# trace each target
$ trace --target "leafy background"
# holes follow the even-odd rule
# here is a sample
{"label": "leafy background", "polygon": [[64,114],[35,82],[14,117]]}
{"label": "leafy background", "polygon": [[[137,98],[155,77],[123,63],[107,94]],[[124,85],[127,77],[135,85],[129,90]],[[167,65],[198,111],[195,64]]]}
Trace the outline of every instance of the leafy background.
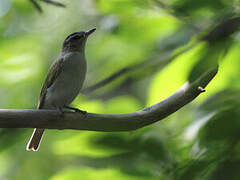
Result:
{"label": "leafy background", "polygon": [[[214,27],[230,17],[238,16],[240,5],[238,0],[202,0],[198,1],[184,0],[85,0],[60,1],[68,8],[59,8],[40,2],[43,12],[39,14],[28,0],[0,0],[0,102],[1,108],[30,109],[36,109],[39,93],[49,66],[58,55],[64,38],[72,32],[97,27],[97,31],[90,37],[87,43],[86,53],[88,64],[88,72],[84,87],[88,87],[126,67],[134,67],[132,70],[106,86],[90,93],[80,94],[73,103],[74,106],[90,112],[103,113],[126,113],[135,111],[158,102],[170,95],[188,80],[193,81],[205,71],[219,63],[219,72],[203,93],[193,102],[164,120],[160,122],[133,132],[111,133],[65,130],[48,130],[45,135],[40,150],[36,152],[26,152],[25,147],[31,133],[32,129],[0,129],[0,179],[13,179],[36,180],[49,179],[53,180],[84,179],[88,180],[109,178],[119,180],[126,180],[157,179],[161,180],[176,179],[190,180],[215,179],[239,179],[240,157],[239,129],[240,125],[240,78],[240,50],[239,33],[217,36],[216,32],[208,34]],[[204,41],[200,41],[201,37],[205,37]]]}

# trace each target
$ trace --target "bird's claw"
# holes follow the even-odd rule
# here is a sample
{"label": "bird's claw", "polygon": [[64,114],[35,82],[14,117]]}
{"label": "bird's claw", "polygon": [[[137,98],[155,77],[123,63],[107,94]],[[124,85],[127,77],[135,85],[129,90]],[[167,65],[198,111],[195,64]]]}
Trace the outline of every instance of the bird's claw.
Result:
{"label": "bird's claw", "polygon": [[76,107],[75,112],[79,113],[83,113],[81,114],[85,115],[87,114],[87,111],[83,111],[79,109],[77,109]]}
{"label": "bird's claw", "polygon": [[57,110],[60,114],[62,117],[64,114],[64,112],[62,108],[58,107],[57,106]]}
{"label": "bird's claw", "polygon": [[67,106],[63,106],[68,109],[73,110],[78,113],[83,113],[81,114],[86,115],[87,112],[85,111],[83,111],[77,108]]}

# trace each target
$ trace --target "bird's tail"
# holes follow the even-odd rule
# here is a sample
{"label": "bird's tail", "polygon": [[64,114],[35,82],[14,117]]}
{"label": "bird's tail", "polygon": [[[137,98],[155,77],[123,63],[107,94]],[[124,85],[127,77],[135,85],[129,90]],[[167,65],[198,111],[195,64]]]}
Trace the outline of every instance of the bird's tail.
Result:
{"label": "bird's tail", "polygon": [[31,137],[27,145],[26,149],[29,151],[31,150],[36,151],[39,149],[40,144],[44,131],[44,129],[35,128]]}

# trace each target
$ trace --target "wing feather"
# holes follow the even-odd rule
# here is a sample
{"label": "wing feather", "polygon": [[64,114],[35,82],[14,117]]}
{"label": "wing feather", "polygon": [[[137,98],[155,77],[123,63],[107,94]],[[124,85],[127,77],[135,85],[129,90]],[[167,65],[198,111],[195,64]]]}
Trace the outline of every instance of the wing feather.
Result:
{"label": "wing feather", "polygon": [[52,86],[52,85],[55,81],[59,75],[62,71],[63,63],[63,58],[60,58],[55,61],[54,61],[49,70],[43,86],[41,90],[41,91],[38,103],[38,109],[41,109],[43,107],[45,98],[46,97],[47,89]]}

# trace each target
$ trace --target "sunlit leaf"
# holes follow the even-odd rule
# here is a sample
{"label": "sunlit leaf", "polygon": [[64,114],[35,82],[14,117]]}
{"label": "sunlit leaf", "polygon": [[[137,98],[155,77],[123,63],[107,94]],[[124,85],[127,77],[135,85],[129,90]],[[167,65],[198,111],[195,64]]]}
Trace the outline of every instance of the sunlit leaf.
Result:
{"label": "sunlit leaf", "polygon": [[[119,149],[107,148],[103,146],[94,144],[94,143],[91,142],[94,140],[94,137],[101,136],[101,133],[93,132],[83,132],[78,135],[76,135],[71,138],[69,138],[65,140],[61,140],[56,142],[53,147],[53,150],[56,154],[61,155],[68,155],[66,154],[77,155],[89,156],[98,157],[103,157],[124,152],[127,152],[123,149]],[[58,149],[58,151],[54,151],[54,149]],[[68,147],[70,148],[65,148]]]}
{"label": "sunlit leaf", "polygon": [[157,102],[167,97],[173,93],[178,89],[187,81],[188,75],[188,74],[193,66],[199,59],[199,54],[202,50],[204,48],[204,44],[202,44],[188,52],[185,53],[178,57],[166,67],[155,76],[150,87],[148,104],[152,104]]}
{"label": "sunlit leaf", "polygon": [[208,71],[217,67],[220,60],[224,59],[223,58],[226,54],[231,44],[228,42],[227,42],[223,41],[225,42],[207,43],[206,43],[204,48],[199,52],[200,54],[200,59],[192,69],[189,75],[189,78],[188,78],[190,82],[194,82],[197,79],[204,73]]}
{"label": "sunlit leaf", "polygon": [[74,168],[68,169],[52,177],[51,180],[62,180],[77,179],[81,179],[90,180],[97,179],[99,180],[108,178],[109,179],[120,180],[124,179],[125,180],[145,180],[146,178],[152,180],[150,179],[154,179],[150,177],[144,177],[136,176],[128,174],[123,174],[120,170],[111,168],[109,168],[102,170],[88,168],[84,168]]}
{"label": "sunlit leaf", "polygon": [[114,114],[119,113],[127,113],[134,112],[140,110],[141,107],[138,101],[134,98],[130,96],[122,96],[120,97],[114,98],[106,103],[105,110],[106,113]]}

